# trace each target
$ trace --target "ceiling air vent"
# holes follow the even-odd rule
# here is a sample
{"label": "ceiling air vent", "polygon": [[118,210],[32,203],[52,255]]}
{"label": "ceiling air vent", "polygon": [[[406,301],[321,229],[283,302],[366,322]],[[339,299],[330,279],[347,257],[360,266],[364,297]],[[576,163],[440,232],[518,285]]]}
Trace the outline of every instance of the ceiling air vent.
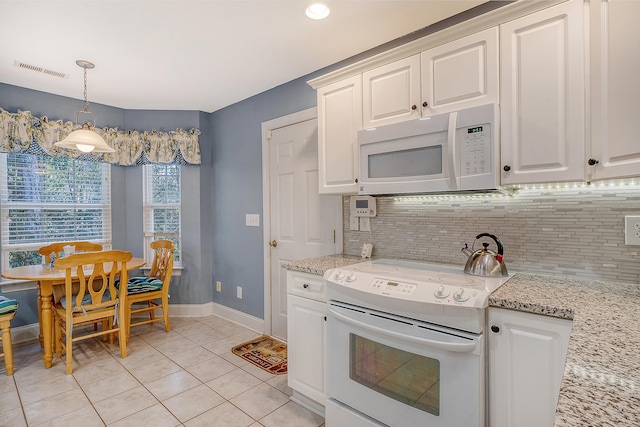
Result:
{"label": "ceiling air vent", "polygon": [[25,69],[30,70],[60,78],[66,78],[69,76],[61,72],[51,70],[41,67],[24,63],[16,60],[14,63],[14,66]]}

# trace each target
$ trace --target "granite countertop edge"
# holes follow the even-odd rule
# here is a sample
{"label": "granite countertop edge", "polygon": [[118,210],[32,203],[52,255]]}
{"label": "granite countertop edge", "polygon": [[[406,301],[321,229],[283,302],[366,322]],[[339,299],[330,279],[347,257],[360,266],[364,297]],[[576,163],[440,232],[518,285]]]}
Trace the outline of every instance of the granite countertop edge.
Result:
{"label": "granite countertop edge", "polygon": [[346,255],[342,254],[338,254],[286,262],[281,266],[287,270],[300,272],[323,276],[326,270],[342,267],[366,261],[366,260],[359,256]]}
{"label": "granite countertop edge", "polygon": [[[637,355],[640,351],[640,329],[637,325],[640,317],[640,284],[620,283],[560,276],[525,273],[515,273],[509,280],[489,297],[488,306],[565,319],[572,322],[572,326],[554,426],[559,427],[594,425],[603,426],[640,425],[640,359]],[[284,263],[283,267],[288,270],[303,272],[322,276],[326,270],[366,261],[359,257],[347,255],[331,255],[322,257]]]}

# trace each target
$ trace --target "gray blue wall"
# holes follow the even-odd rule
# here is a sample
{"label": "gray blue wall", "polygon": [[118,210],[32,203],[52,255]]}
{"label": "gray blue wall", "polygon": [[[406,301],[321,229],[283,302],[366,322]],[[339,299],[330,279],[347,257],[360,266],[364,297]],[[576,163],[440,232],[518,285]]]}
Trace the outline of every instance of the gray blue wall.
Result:
{"label": "gray blue wall", "polygon": [[[212,229],[209,223],[201,227],[201,218],[211,218],[211,207],[210,196],[204,195],[205,203],[201,203],[201,188],[208,189],[209,185],[201,186],[201,172],[205,171],[206,182],[210,181],[211,172],[210,125],[210,115],[195,111],[157,111],[127,110],[91,103],[89,109],[97,115],[97,126],[141,131],[154,129],[161,131],[196,128],[201,129],[200,143],[207,160],[200,166],[182,166],[182,193],[183,215],[182,228],[183,242],[182,246],[183,266],[182,274],[172,280],[171,303],[186,304],[197,304],[211,301],[211,287],[204,284],[211,282]],[[144,256],[142,188],[142,167],[112,166],[112,237],[113,247],[130,251],[136,256]],[[46,116],[52,120],[65,120],[75,121],[76,112],[82,108],[82,101],[0,83],[0,107],[10,112],[27,111],[38,117]],[[11,297],[19,300],[21,307],[12,326],[20,326],[37,322],[35,307],[36,290],[11,293]]]}
{"label": "gray blue wall", "polygon": [[[262,205],[262,150],[261,123],[266,121],[316,106],[316,94],[306,81],[381,52],[406,43],[501,6],[510,2],[496,1],[487,3],[443,21],[252,97],[215,112],[127,110],[92,103],[89,109],[97,115],[97,126],[141,131],[155,129],[161,131],[194,127],[200,129],[201,167],[183,167],[182,235],[184,272],[172,284],[171,303],[200,304],[212,301],[262,319],[264,315],[264,295]],[[130,250],[139,257],[143,252],[141,167],[113,167],[112,171],[113,247]],[[0,83],[0,107],[10,112],[29,110],[36,116],[47,116],[51,119],[75,120],[76,113],[82,106],[82,101]],[[245,227],[246,213],[260,213],[261,227]],[[19,319],[13,325],[35,322],[30,310],[22,310],[28,319]],[[35,293],[26,297],[20,293],[21,302],[35,306]],[[236,286],[243,286],[243,299],[236,299]],[[223,292],[214,292],[215,281],[223,282]]]}

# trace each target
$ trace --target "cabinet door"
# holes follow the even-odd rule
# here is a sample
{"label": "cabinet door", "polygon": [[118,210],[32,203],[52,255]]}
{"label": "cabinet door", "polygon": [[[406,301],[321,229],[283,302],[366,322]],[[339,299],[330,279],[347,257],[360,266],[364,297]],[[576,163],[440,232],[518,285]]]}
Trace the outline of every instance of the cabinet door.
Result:
{"label": "cabinet door", "polygon": [[492,103],[498,103],[499,82],[498,39],[498,28],[495,27],[443,45],[421,53],[422,93],[421,99],[422,115],[424,116]]}
{"label": "cabinet door", "polygon": [[342,81],[318,89],[318,145],[319,167],[319,194],[357,194],[357,185],[355,181],[358,171],[358,166],[356,153],[357,145],[357,132],[362,129],[362,85],[361,74]]}
{"label": "cabinet door", "polygon": [[420,117],[419,103],[420,99],[420,55],[415,55],[363,73],[363,120],[364,128],[369,128],[416,118]]}
{"label": "cabinet door", "polygon": [[555,413],[564,367],[571,326],[570,320],[503,309],[490,308],[488,316],[489,328],[488,336],[489,344],[489,424],[493,427],[530,427],[550,426],[554,425]]}
{"label": "cabinet door", "polygon": [[323,406],[326,397],[325,392],[325,325],[326,303],[316,301],[289,294],[288,303],[288,384],[291,388]]}
{"label": "cabinet door", "polygon": [[502,184],[572,181],[584,180],[585,139],[584,134],[584,72],[582,0],[572,0],[567,2],[501,25],[501,134]]}
{"label": "cabinet door", "polygon": [[592,180],[640,176],[640,143],[636,124],[639,114],[640,85],[637,80],[640,75],[640,56],[637,51],[640,40],[640,27],[637,22],[640,15],[640,2],[633,0],[596,0],[591,2],[591,72],[592,104],[591,112],[592,126],[591,157],[599,162],[593,166],[587,165],[587,179]]}

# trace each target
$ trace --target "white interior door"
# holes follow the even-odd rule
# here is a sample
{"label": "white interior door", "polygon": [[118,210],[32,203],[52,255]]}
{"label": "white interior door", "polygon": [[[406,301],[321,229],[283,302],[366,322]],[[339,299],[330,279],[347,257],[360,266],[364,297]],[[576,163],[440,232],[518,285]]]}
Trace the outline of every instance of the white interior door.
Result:
{"label": "white interior door", "polygon": [[271,335],[287,340],[286,318],[287,302],[286,272],[282,267],[282,263],[289,261],[315,257],[342,252],[341,241],[336,240],[336,232],[341,229],[341,196],[319,195],[318,166],[317,120],[316,118],[272,130],[269,142],[270,234],[268,247],[270,251],[271,313]]}

